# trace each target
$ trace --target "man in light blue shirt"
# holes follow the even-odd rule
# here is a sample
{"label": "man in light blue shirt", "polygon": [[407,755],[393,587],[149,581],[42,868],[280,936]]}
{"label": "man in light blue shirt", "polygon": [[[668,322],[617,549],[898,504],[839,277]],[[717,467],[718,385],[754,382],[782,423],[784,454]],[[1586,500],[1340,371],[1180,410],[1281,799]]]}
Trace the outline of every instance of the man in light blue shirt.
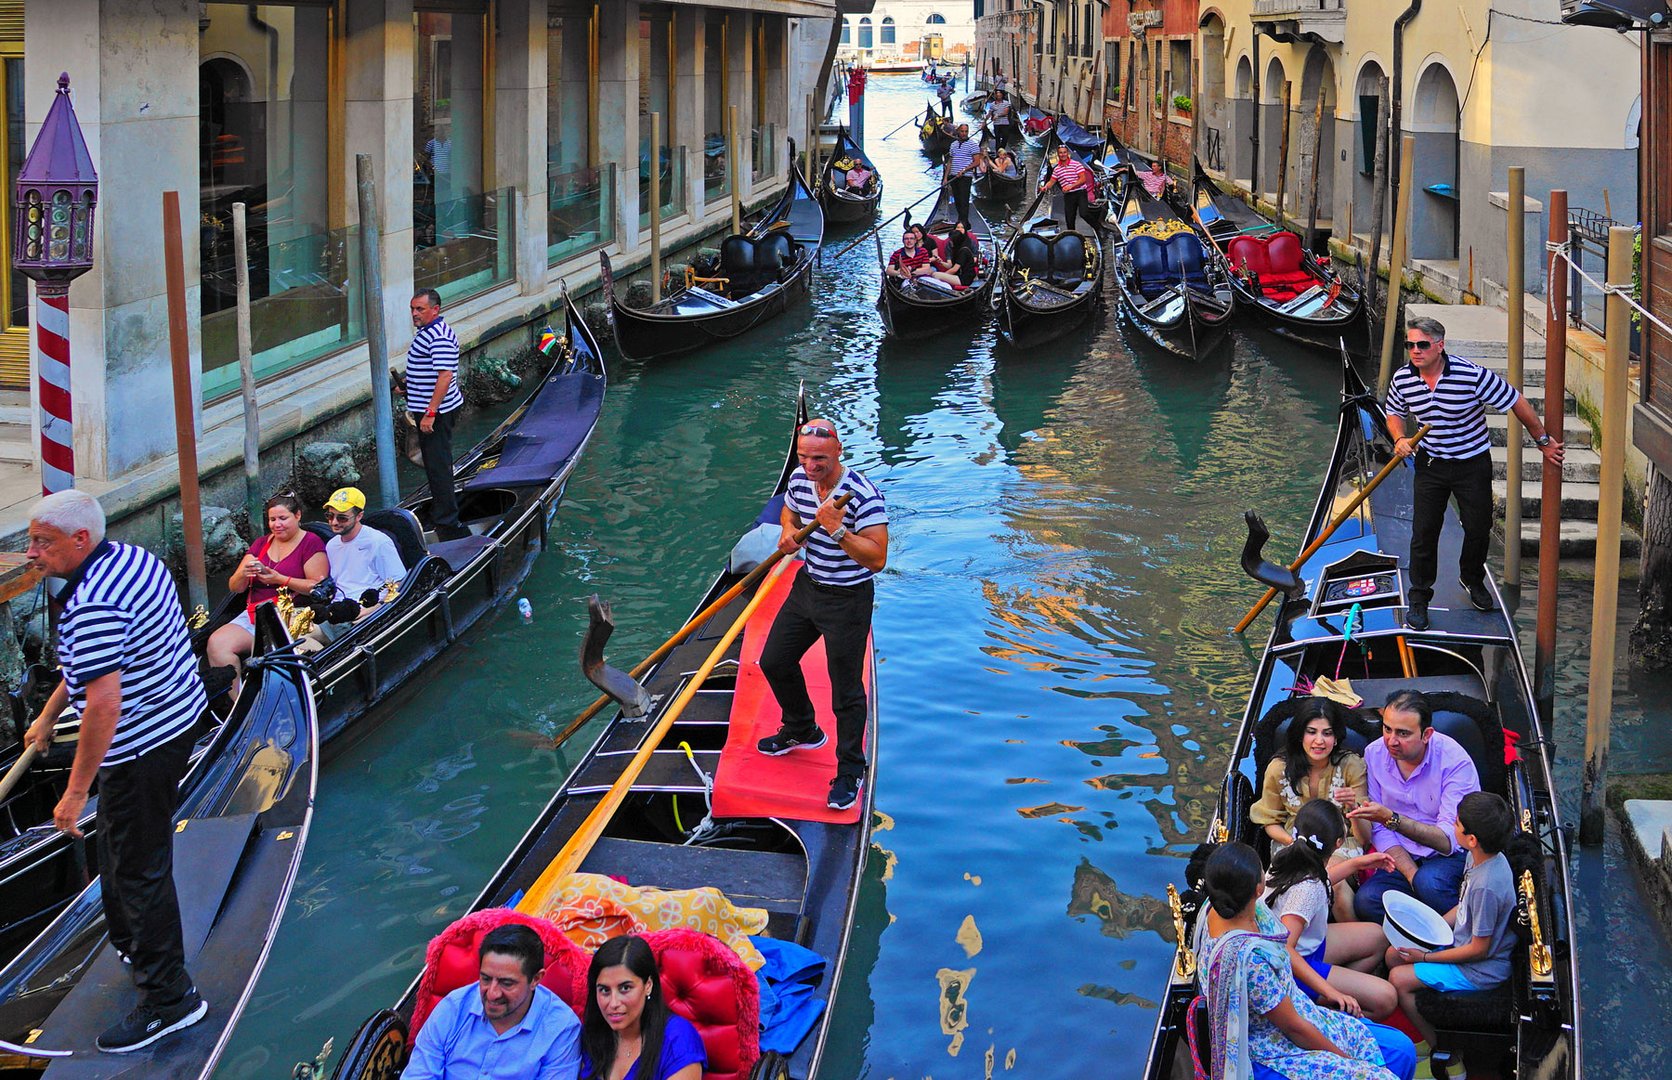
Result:
{"label": "man in light blue shirt", "polygon": [[571,1008],[539,982],[545,965],[544,947],[537,934],[527,926],[509,923],[486,934],[479,948],[479,983],[452,991],[438,1004],[418,1033],[402,1080],[577,1080],[580,1064],[580,1023]]}

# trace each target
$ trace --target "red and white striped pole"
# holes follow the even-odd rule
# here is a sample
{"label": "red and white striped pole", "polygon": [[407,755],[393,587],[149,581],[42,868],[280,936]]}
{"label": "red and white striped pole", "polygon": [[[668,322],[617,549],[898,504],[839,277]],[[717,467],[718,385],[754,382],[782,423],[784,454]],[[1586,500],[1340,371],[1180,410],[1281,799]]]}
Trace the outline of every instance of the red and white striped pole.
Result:
{"label": "red and white striped pole", "polygon": [[68,303],[68,285],[42,282],[37,287],[38,398],[40,407],[40,444],[42,495],[49,495],[74,487],[75,475],[73,442]]}

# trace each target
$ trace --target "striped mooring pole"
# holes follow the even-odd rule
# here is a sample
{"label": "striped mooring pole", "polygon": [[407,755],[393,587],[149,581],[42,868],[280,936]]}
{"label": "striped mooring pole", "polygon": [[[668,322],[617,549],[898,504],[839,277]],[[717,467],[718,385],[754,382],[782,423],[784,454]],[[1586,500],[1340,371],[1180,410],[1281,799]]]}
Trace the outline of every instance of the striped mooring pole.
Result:
{"label": "striped mooring pole", "polygon": [[49,495],[74,487],[75,477],[70,379],[70,357],[67,283],[59,287],[43,282],[37,287],[38,398],[40,406],[40,448],[42,495]]}

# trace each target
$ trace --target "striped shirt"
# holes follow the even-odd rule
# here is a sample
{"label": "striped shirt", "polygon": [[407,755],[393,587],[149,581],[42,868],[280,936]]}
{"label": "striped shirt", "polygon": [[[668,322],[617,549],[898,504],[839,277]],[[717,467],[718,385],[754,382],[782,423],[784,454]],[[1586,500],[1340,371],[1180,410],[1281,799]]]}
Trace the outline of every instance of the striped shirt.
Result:
{"label": "striped shirt", "polygon": [[1470,458],[1489,451],[1491,444],[1485,417],[1487,407],[1505,413],[1518,401],[1518,393],[1503,377],[1474,363],[1448,353],[1443,355],[1441,376],[1431,390],[1414,365],[1407,362],[1394,372],[1387,395],[1387,413],[1392,416],[1414,416],[1417,421],[1434,426],[1420,445],[1431,457],[1453,460]]}
{"label": "striped shirt", "polygon": [[422,413],[427,410],[441,371],[449,372],[452,377],[438,411],[444,413],[459,409],[464,403],[459,385],[458,370],[460,350],[458,340],[443,316],[439,316],[429,324],[417,330],[408,351],[408,362],[406,370],[407,406],[412,413]]}
{"label": "striped shirt", "polygon": [[89,683],[113,672],[120,672],[120,711],[112,741],[102,764],[115,765],[130,761],[186,732],[196,723],[207,703],[176,586],[163,563],[144,548],[102,540],[57,596],[63,607],[59,625],[59,654],[71,706],[79,717],[85,713]]}
{"label": "striped shirt", "polygon": [[910,276],[911,272],[921,266],[929,264],[934,256],[933,252],[920,244],[911,255],[906,252],[904,248],[897,249],[890,258],[890,265]]}
{"label": "striped shirt", "polygon": [[1082,163],[1071,157],[1068,162],[1052,162],[1053,175],[1062,191],[1067,192],[1091,187],[1093,182],[1091,171]]}
{"label": "striped shirt", "polygon": [[954,141],[950,144],[948,151],[948,165],[951,175],[955,176],[970,169],[980,149],[980,144],[975,138]]}
{"label": "striped shirt", "polygon": [[[874,573],[858,563],[842,550],[841,546],[821,527],[811,533],[803,549],[807,573],[819,584],[848,586],[860,584],[872,578]],[[888,523],[883,496],[863,475],[852,469],[846,469],[829,497],[834,498],[847,491],[853,492],[853,497],[844,507],[844,525],[852,532]],[[815,487],[802,468],[797,467],[790,477],[784,505],[803,523],[814,521],[820,502]]]}

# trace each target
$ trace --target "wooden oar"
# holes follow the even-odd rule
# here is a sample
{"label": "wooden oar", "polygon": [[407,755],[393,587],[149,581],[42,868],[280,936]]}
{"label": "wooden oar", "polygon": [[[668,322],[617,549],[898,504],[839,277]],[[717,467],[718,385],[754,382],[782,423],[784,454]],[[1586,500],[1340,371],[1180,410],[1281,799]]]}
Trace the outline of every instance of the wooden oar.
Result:
{"label": "wooden oar", "polygon": [[[1357,494],[1349,502],[1328,526],[1300,554],[1290,566],[1290,570],[1298,572],[1304,564],[1358,508],[1370,495],[1405,459],[1395,457]],[[1277,589],[1269,589],[1262,598],[1234,628],[1233,633],[1243,633],[1277,594]],[[1430,430],[1432,425],[1423,424],[1410,440],[1413,446],[1417,445]]]}
{"label": "wooden oar", "polygon": [[910,124],[918,122],[918,116],[914,114],[903,123],[881,138],[885,142],[890,137]]}
{"label": "wooden oar", "polygon": [[4,800],[11,792],[32,764],[39,752],[36,746],[32,743],[24,749],[19,758],[0,781],[0,801]]}
{"label": "wooden oar", "polygon": [[622,773],[517,904],[517,909],[526,913],[538,913],[550,895],[568,875],[578,870],[669,730],[769,593],[788,564],[780,562],[669,707],[658,720]]}
{"label": "wooden oar", "polygon": [[834,254],[831,258],[837,258],[856,247],[873,233],[880,233],[881,229],[917,207],[924,201],[939,194],[942,188],[938,185],[925,195],[890,218],[862,234],[850,244]]}
{"label": "wooden oar", "polygon": [[[664,658],[689,635],[756,582],[784,557],[784,552],[776,552],[697,614],[628,673],[637,681],[655,664]],[[613,700],[607,695],[598,698],[560,733],[554,738],[554,745],[560,745]],[[818,526],[816,520],[797,531],[795,537],[798,544],[804,543]],[[842,509],[851,499],[854,493],[850,491],[844,493],[835,500],[835,506]]]}

